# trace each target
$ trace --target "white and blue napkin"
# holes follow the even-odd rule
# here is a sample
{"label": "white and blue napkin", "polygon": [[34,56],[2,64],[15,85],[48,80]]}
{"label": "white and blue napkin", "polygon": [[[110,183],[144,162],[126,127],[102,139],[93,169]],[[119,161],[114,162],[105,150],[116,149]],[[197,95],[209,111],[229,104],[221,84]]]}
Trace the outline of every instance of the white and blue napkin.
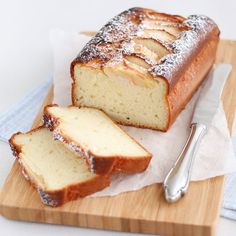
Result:
{"label": "white and blue napkin", "polygon": [[36,117],[49,90],[52,85],[52,79],[49,79],[45,81],[38,87],[25,96],[21,101],[14,105],[8,110],[4,113],[0,114],[0,141],[7,142],[11,136],[13,134],[17,132],[24,132],[29,131]]}

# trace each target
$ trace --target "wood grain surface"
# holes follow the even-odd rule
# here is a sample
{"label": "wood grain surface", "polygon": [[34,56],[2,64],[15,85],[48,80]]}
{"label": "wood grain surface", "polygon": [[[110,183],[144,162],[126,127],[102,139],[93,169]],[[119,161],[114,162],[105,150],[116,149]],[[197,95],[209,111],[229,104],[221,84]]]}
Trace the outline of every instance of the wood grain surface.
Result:
{"label": "wood grain surface", "polygon": [[[173,204],[169,204],[164,200],[162,186],[158,183],[134,192],[124,193],[114,197],[87,198],[81,199],[68,203],[61,207],[55,208],[47,207],[42,204],[36,191],[23,177],[17,163],[14,163],[9,175],[1,192],[0,199],[0,211],[2,215],[10,219],[69,225],[123,231],[146,233],[158,234],[170,236],[205,236],[214,235],[216,225],[218,221],[224,180],[223,176],[197,182],[191,182],[188,194],[180,201]],[[217,56],[217,63],[232,63],[233,69],[225,86],[223,95],[222,96],[225,110],[227,117],[229,129],[231,130],[236,106],[236,41],[221,40]],[[50,103],[52,96],[52,89],[45,102]],[[41,111],[36,120],[35,125],[39,123]]]}

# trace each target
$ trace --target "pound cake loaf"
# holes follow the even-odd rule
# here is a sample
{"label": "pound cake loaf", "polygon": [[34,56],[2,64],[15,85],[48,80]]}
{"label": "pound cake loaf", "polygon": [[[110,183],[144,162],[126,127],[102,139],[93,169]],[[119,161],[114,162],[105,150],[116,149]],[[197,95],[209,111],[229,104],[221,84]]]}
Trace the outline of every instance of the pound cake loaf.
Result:
{"label": "pound cake loaf", "polygon": [[86,161],[78,155],[78,153],[73,152],[67,148],[59,141],[53,140],[53,134],[46,128],[40,127],[25,134],[19,133],[13,135],[9,142],[13,151],[13,153],[17,158],[22,168],[22,172],[26,179],[30,181],[37,190],[43,203],[54,207],[75,199],[86,196],[102,189],[109,185],[110,181],[110,175],[98,175],[90,172]]}
{"label": "pound cake loaf", "polygon": [[56,105],[50,105],[45,108],[44,112],[43,121],[44,125],[54,132],[54,139],[58,139],[75,152],[77,152],[86,159],[90,167],[90,171],[95,173],[102,174],[110,172],[116,172],[135,173],[144,171],[147,167],[151,159],[152,155],[139,144],[129,136],[103,112],[97,109],[91,108],[80,108],[71,106],[69,107],[60,107]]}
{"label": "pound cake loaf", "polygon": [[153,10],[138,8],[133,8],[119,14],[106,24],[87,44],[71,64],[72,88],[72,102],[74,106],[99,108],[108,114],[112,119],[121,124],[158,130],[167,131],[170,126],[190,99],[214,63],[219,36],[219,30],[216,24],[208,17],[201,15],[192,15],[187,18],[179,16],[161,13]]}

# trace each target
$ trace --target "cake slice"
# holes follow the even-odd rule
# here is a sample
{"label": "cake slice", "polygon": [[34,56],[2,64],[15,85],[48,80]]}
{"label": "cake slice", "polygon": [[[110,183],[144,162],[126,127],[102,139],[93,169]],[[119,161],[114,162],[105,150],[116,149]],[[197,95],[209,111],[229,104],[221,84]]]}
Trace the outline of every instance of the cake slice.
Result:
{"label": "cake slice", "polygon": [[26,179],[30,181],[37,190],[43,203],[50,206],[58,206],[71,200],[91,194],[104,188],[110,184],[110,175],[99,175],[92,173],[88,170],[88,166],[85,160],[80,157],[78,153],[73,152],[64,146],[61,142],[53,140],[53,134],[47,128],[41,127],[24,134],[20,133],[14,134],[9,141],[14,154],[17,158],[22,168],[22,172]]}
{"label": "cake slice", "polygon": [[54,132],[54,138],[59,140],[67,145],[72,150],[79,153],[81,156],[85,157],[90,166],[92,172],[102,174],[112,171],[130,173],[142,172],[146,169],[150,161],[152,155],[126,133],[117,125],[103,112],[97,109],[89,108],[80,108],[71,106],[69,107],[60,107],[56,105],[52,105],[45,107],[43,119],[44,125]]}

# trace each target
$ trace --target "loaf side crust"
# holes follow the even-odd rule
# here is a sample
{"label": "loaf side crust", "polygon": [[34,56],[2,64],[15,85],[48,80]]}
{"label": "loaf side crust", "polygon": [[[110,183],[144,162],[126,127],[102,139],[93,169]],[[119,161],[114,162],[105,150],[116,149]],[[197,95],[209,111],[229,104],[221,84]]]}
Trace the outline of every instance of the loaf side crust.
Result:
{"label": "loaf side crust", "polygon": [[56,104],[52,104],[44,107],[43,123],[45,127],[49,128],[54,134],[54,139],[58,140],[67,145],[67,147],[73,151],[78,152],[81,156],[85,158],[90,167],[90,171],[97,174],[105,174],[113,172],[132,173],[136,173],[145,171],[148,166],[150,161],[152,157],[152,154],[123,130],[121,129],[127,135],[147,152],[147,156],[137,157],[132,157],[116,156],[108,157],[100,156],[95,154],[90,150],[85,150],[80,144],[73,141],[59,129],[60,120],[51,114],[48,108],[54,106],[59,106]]}
{"label": "loaf side crust", "polygon": [[[20,157],[21,149],[22,147],[14,143],[14,137],[20,133],[19,131],[9,139],[9,143],[12,151],[21,168],[22,174],[25,178],[37,191],[43,204],[53,207],[57,207],[62,205],[70,201],[75,200],[79,198],[84,197],[101,190],[105,188],[110,185],[110,180],[111,176],[109,174],[105,175],[97,175],[90,179],[86,181],[81,182],[77,184],[72,184],[60,189],[51,191],[45,189],[38,185],[37,181],[35,180],[27,169],[22,162]],[[44,127],[41,126],[26,133],[36,132],[35,131]]]}
{"label": "loaf side crust", "polygon": [[171,126],[176,119],[180,112],[182,111],[193,96],[203,81],[205,80],[206,76],[211,69],[215,61],[217,49],[219,38],[217,34],[212,34],[208,41],[205,44],[205,45],[192,60],[188,67],[179,79],[179,81],[167,96],[169,106],[170,114],[168,125],[166,131]]}

